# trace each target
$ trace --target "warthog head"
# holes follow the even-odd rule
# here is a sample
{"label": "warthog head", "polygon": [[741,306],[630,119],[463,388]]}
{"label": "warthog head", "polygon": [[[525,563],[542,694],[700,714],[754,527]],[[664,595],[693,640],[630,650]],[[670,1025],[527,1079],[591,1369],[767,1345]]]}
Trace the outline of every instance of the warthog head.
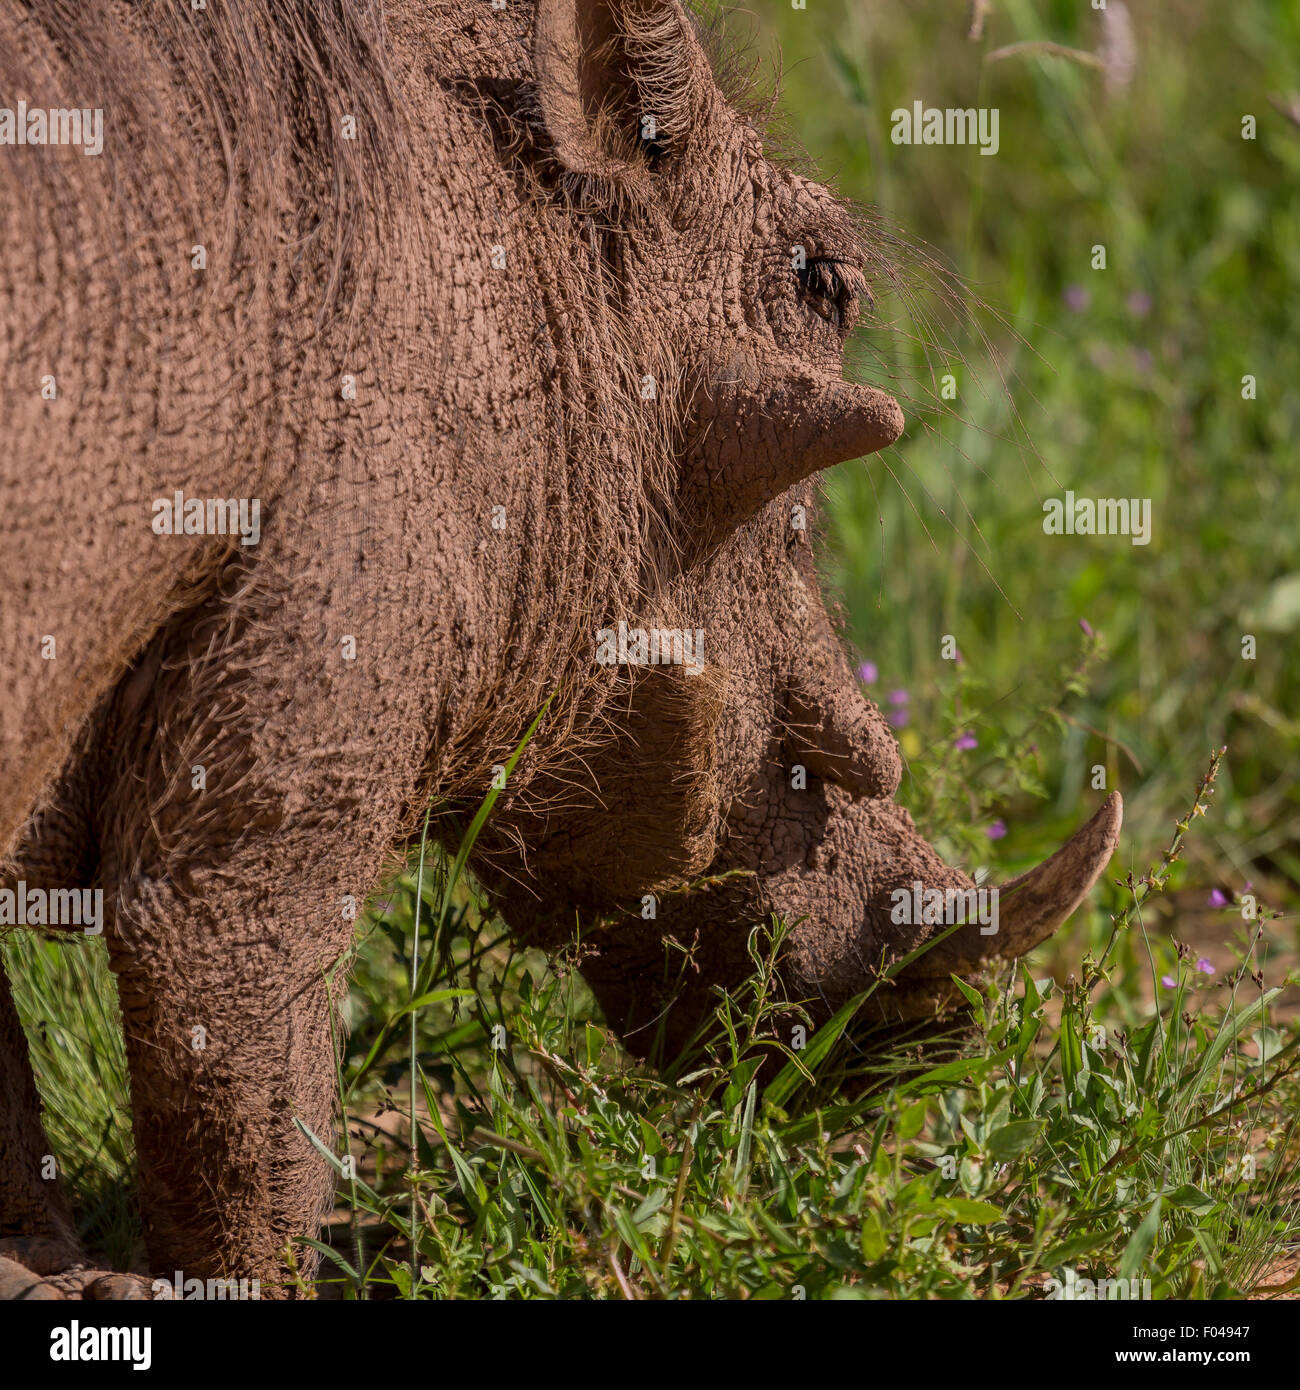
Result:
{"label": "warthog head", "polygon": [[[732,984],[748,970],[748,931],[771,912],[797,923],[786,948],[793,993],[835,1005],[863,989],[884,966],[944,929],[931,918],[899,923],[894,890],[974,888],[967,876],[943,863],[892,799],[902,777],[899,749],[879,711],[862,693],[827,619],[809,545],[819,471],[894,444],[905,422],[890,393],[843,379],[846,339],[873,308],[872,287],[890,268],[870,221],[819,184],[766,156],[760,129],[723,94],[693,20],[676,0],[541,0],[532,40],[537,101],[530,128],[570,209],[581,209],[606,271],[586,311],[619,320],[657,456],[645,473],[659,488],[659,532],[646,535],[644,611],[603,613],[595,623],[596,661],[621,665],[609,739],[585,764],[596,797],[534,826],[522,888],[506,890],[516,922],[539,916],[538,898],[571,928],[576,901],[595,954],[583,964],[610,1018],[643,1051],[662,1017],[672,1037],[695,1022],[713,984]],[[951,973],[1028,951],[1078,906],[1115,848],[1122,810],[1113,795],[1085,828],[1043,866],[1002,889],[996,933],[965,925],[875,996],[884,1018],[910,1018],[951,998]],[[692,961],[665,971],[665,936],[695,948]]]}

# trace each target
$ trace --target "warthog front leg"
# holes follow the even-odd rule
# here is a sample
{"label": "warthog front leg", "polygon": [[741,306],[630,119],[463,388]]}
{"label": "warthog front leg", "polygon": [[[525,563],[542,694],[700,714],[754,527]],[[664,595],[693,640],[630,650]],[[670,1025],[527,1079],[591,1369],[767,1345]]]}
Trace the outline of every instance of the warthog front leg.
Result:
{"label": "warthog front leg", "polygon": [[[278,599],[268,593],[252,612],[229,603],[187,618],[162,635],[135,674],[109,724],[119,730],[118,773],[101,810],[102,866],[112,967],[118,976],[138,1151],[141,1205],[152,1272],[167,1279],[258,1279],[263,1297],[275,1297],[285,1278],[284,1248],[298,1236],[314,1236],[331,1200],[334,1174],[295,1121],[336,1151],[337,1082],[330,1013],[345,985],[341,969],[326,981],[352,944],[355,921],[402,826],[421,767],[419,735],[398,717],[386,723],[364,707],[375,699],[363,643],[355,660],[345,658],[332,634],[365,631],[355,614],[326,613],[304,630],[265,613]],[[309,1276],[317,1261],[308,1247],[298,1247],[298,1269]],[[148,690],[148,707],[134,708],[132,691]]]}
{"label": "warthog front leg", "polygon": [[[329,1207],[335,1176],[295,1125],[300,1120],[331,1149],[336,1148],[337,1092],[329,1018],[332,1001],[319,968],[326,963],[298,937],[294,923],[252,913],[233,896],[221,895],[200,903],[173,901],[175,913],[147,916],[157,935],[138,920],[127,927],[119,982],[131,1075],[141,1203],[151,1267],[156,1276],[190,1279],[257,1279],[262,1297],[276,1297],[285,1276],[284,1249],[295,1237],[314,1233]],[[232,915],[220,925],[233,954],[190,940],[191,950],[177,959],[173,946],[159,939],[181,920],[197,935],[206,935],[228,909]],[[346,947],[349,931],[321,931],[336,956]],[[298,1267],[310,1275],[316,1258],[299,1248]]]}

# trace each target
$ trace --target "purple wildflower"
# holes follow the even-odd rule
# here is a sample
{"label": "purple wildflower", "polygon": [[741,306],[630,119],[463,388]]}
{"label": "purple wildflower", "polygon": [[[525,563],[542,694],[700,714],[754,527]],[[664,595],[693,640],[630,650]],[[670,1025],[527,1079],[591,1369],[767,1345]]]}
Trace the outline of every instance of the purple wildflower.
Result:
{"label": "purple wildflower", "polygon": [[1197,972],[1207,975],[1211,975],[1215,974],[1215,967],[1207,957],[1202,956],[1197,959],[1195,968]]}
{"label": "purple wildflower", "polygon": [[1007,833],[1007,828],[1004,821],[1000,819],[995,819],[987,828],[986,833],[988,837],[993,840],[997,840],[1005,837]]}
{"label": "purple wildflower", "polygon": [[1090,292],[1081,285],[1068,285],[1063,292],[1063,298],[1067,307],[1071,312],[1080,313],[1085,311],[1090,303]]}
{"label": "purple wildflower", "polygon": [[978,745],[976,738],[968,732],[964,732],[957,737],[954,745],[957,750],[964,751],[975,749]]}
{"label": "purple wildflower", "polygon": [[878,678],[878,669],[875,663],[870,661],[863,661],[858,668],[858,674],[860,679],[867,684],[874,684]]}
{"label": "purple wildflower", "polygon": [[1219,888],[1215,887],[1211,891],[1208,898],[1208,905],[1215,908],[1223,908],[1229,906],[1229,900]]}

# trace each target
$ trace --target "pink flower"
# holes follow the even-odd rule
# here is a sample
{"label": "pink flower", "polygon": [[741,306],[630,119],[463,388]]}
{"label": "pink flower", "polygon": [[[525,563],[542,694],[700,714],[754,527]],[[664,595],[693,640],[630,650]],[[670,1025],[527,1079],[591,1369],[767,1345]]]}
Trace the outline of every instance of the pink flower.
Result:
{"label": "pink flower", "polygon": [[1177,980],[1172,976],[1167,974],[1161,977],[1161,983],[1165,988],[1172,989],[1177,987]]}
{"label": "pink flower", "polygon": [[1000,819],[996,819],[987,828],[986,833],[988,837],[993,840],[997,840],[1005,837],[1007,833],[1007,828],[1004,821]]}
{"label": "pink flower", "polygon": [[1094,631],[1086,619],[1080,617],[1079,622],[1079,626],[1086,636],[1091,637],[1094,635]]}
{"label": "pink flower", "polygon": [[887,697],[888,702],[892,705],[899,706],[907,705],[910,701],[910,693],[905,689],[898,689],[889,693]]}
{"label": "pink flower", "polygon": [[895,727],[900,728],[904,727],[908,724],[910,716],[906,708],[894,707],[888,713],[888,718],[890,723]]}
{"label": "pink flower", "polygon": [[1218,887],[1211,890],[1208,899],[1208,905],[1215,908],[1223,908],[1229,906],[1229,900]]}
{"label": "pink flower", "polygon": [[1085,311],[1090,303],[1090,292],[1085,288],[1078,285],[1071,285],[1066,287],[1063,293],[1063,299],[1068,309],[1073,312],[1078,313]]}
{"label": "pink flower", "polygon": [[1207,975],[1213,975],[1216,969],[1208,958],[1202,956],[1197,959],[1195,968],[1197,972]]}
{"label": "pink flower", "polygon": [[860,679],[867,684],[874,684],[878,678],[878,670],[876,664],[870,661],[863,661],[858,668],[858,674]]}
{"label": "pink flower", "polygon": [[969,733],[965,732],[958,736],[955,741],[954,746],[958,751],[965,751],[975,749],[978,745],[976,738]]}

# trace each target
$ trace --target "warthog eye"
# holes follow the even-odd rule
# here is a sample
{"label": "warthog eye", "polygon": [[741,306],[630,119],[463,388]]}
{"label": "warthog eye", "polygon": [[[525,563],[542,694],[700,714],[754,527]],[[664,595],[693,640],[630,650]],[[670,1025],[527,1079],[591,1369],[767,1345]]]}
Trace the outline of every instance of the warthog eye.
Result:
{"label": "warthog eye", "polygon": [[858,279],[845,264],[828,257],[810,259],[803,268],[796,271],[800,286],[801,298],[817,313],[839,328],[851,323],[857,296],[853,280]]}

